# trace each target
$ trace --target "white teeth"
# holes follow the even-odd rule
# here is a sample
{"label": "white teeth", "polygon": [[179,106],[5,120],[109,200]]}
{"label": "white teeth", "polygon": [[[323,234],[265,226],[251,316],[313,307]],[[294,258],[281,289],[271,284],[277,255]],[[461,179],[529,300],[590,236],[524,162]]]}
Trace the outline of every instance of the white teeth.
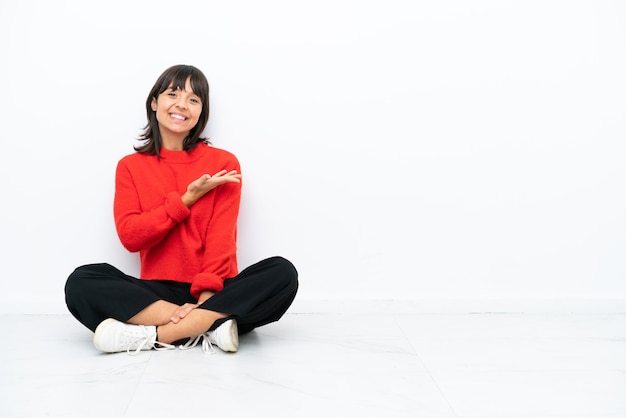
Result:
{"label": "white teeth", "polygon": [[172,117],[176,119],[182,120],[186,120],[186,118],[180,115],[175,114],[171,114],[171,118]]}

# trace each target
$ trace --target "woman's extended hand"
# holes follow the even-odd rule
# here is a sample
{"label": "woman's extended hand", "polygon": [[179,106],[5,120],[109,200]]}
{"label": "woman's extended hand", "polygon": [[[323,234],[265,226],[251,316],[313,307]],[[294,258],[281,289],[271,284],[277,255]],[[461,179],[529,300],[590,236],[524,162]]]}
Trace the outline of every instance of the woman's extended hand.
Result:
{"label": "woman's extended hand", "polygon": [[213,175],[205,174],[188,185],[186,193],[182,197],[183,202],[188,208],[203,196],[211,190],[220,185],[231,182],[236,183],[240,183],[242,175],[235,170],[228,171],[222,170]]}

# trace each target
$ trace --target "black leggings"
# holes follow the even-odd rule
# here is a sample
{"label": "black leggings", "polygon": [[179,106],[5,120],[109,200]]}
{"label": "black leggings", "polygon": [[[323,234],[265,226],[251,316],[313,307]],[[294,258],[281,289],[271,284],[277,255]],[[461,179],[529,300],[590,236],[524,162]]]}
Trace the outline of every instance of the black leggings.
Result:
{"label": "black leggings", "polygon": [[[79,266],[69,277],[65,286],[65,298],[69,310],[75,318],[92,331],[105,319],[112,318],[125,322],[156,301],[162,300],[179,305],[198,302],[190,295],[190,284],[164,280],[141,280],[125,274],[108,263]],[[237,276],[225,280],[223,289],[198,306],[198,308],[229,314],[236,318],[240,335],[246,333],[257,327],[279,320],[287,310],[293,301],[298,290],[298,274],[292,263],[281,257],[273,257],[261,261],[241,271]]]}

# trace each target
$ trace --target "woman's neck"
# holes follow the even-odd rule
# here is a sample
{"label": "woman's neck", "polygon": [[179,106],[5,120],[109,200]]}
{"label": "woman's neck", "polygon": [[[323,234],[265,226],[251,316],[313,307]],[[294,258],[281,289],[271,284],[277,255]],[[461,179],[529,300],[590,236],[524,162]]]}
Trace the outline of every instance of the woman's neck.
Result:
{"label": "woman's neck", "polygon": [[175,151],[179,151],[183,150],[183,143],[185,136],[182,136],[162,135],[162,147],[168,150]]}

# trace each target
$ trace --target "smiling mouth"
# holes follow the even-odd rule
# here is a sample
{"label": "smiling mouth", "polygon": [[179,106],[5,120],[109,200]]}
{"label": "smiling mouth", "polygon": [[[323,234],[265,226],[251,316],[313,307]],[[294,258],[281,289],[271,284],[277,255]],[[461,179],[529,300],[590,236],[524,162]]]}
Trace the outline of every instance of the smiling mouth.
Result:
{"label": "smiling mouth", "polygon": [[170,118],[171,117],[175,119],[183,121],[187,120],[187,118],[181,115],[175,114],[170,114]]}

